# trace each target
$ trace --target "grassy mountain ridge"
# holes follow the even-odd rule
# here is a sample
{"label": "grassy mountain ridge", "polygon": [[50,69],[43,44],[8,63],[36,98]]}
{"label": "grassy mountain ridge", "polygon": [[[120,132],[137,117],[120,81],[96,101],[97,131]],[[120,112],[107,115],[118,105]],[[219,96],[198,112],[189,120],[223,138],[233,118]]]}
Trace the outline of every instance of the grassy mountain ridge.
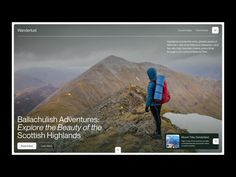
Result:
{"label": "grassy mountain ridge", "polygon": [[203,79],[196,77],[173,71],[164,66],[146,62],[142,63],[136,63],[130,62],[122,58],[114,56],[109,56],[89,69],[78,77],[67,83],[61,88],[48,100],[34,110],[30,115],[39,115],[43,116],[50,115],[58,116],[75,115],[79,114],[89,109],[100,102],[102,100],[131,84],[137,85],[143,89],[146,89],[149,80],[145,71],[150,67],[155,67],[159,73],[164,74],[166,77],[171,96],[171,101],[164,106],[174,110],[184,113],[194,112],[207,115],[221,119],[221,83],[215,80]]}
{"label": "grassy mountain ridge", "polygon": [[[103,100],[98,104],[81,114],[76,116],[91,117],[96,117],[100,119],[99,125],[102,125],[103,129],[101,132],[90,132],[82,133],[82,140],[59,140],[56,144],[56,151],[68,152],[114,152],[116,146],[122,147],[122,152],[164,152],[173,151],[164,148],[164,133],[186,133],[186,130],[182,130],[175,126],[166,118],[162,117],[162,124],[163,140],[158,140],[154,139],[150,136],[155,132],[155,127],[154,120],[150,112],[146,113],[144,110],[143,102],[145,101],[145,97],[146,93],[145,90],[138,86],[134,85],[130,85],[126,87],[115,93]],[[176,150],[174,151],[185,152],[182,150]]]}

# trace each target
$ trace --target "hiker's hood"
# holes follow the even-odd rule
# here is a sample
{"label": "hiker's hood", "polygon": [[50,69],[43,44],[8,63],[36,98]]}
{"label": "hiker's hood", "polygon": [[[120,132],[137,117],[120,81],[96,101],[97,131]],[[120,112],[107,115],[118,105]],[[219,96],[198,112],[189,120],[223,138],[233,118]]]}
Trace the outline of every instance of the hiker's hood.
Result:
{"label": "hiker's hood", "polygon": [[157,76],[157,73],[155,68],[150,68],[147,70],[147,74],[150,80],[156,80]]}

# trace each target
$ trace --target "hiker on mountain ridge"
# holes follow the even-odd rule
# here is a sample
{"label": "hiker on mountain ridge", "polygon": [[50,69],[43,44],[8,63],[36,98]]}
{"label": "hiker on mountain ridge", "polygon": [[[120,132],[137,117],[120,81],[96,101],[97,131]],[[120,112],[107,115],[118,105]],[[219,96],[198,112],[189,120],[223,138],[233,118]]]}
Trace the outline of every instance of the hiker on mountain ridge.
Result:
{"label": "hiker on mountain ridge", "polygon": [[167,86],[167,82],[165,81],[165,77],[162,75],[157,75],[156,69],[154,68],[150,68],[147,70],[147,74],[150,80],[149,85],[148,83],[147,91],[146,104],[145,111],[148,112],[149,112],[149,106],[155,120],[156,126],[156,130],[152,137],[157,139],[161,139],[162,138],[161,133],[161,117],[160,115],[162,104],[168,102],[170,99],[170,97]]}

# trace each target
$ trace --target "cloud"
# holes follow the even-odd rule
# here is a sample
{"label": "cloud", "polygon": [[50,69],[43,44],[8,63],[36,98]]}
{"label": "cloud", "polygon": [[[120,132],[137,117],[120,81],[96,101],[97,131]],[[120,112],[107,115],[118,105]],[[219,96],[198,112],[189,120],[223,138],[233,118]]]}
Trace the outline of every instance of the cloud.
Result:
{"label": "cloud", "polygon": [[[15,43],[15,69],[34,67],[71,67],[90,67],[109,55],[116,55],[124,58],[130,61],[137,62],[143,62],[145,61],[164,65],[172,69],[184,72],[193,73],[206,73],[210,71],[219,73],[219,68],[221,68],[221,52],[220,48],[206,55],[185,54],[171,55],[166,53],[166,40],[173,39],[171,36],[177,27],[169,26],[140,26],[136,25],[132,26],[111,26],[108,25],[104,26],[93,26],[85,25],[83,26],[61,26],[58,28],[55,26],[39,26],[39,35],[43,35],[47,36],[54,35],[68,35],[87,36],[112,35],[109,37],[29,37],[24,38],[16,36]],[[161,37],[131,37],[137,35],[135,36],[158,35]],[[113,35],[127,35],[127,37],[111,37]],[[183,37],[187,40],[196,39],[192,37]],[[209,38],[205,37],[201,39],[207,40]],[[174,39],[183,39],[181,38],[175,37]],[[170,34],[169,36],[163,34]]]}

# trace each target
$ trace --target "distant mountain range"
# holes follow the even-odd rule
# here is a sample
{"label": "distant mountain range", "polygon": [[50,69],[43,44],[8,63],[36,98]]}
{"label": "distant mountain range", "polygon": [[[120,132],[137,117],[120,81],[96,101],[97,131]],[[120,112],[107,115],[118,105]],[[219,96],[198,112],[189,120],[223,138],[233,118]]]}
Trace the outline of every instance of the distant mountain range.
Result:
{"label": "distant mountain range", "polygon": [[14,117],[19,116],[23,116],[28,113],[32,110],[40,103],[46,98],[50,96],[51,94],[57,90],[57,88],[56,88],[51,85],[48,85],[44,86],[35,88],[31,88],[25,89],[15,97],[14,106],[15,111],[14,112]]}
{"label": "distant mountain range", "polygon": [[[39,67],[37,68],[28,68],[19,70],[15,72],[15,84],[17,88],[20,86],[19,83],[22,82],[22,79],[30,81],[32,81],[27,77],[30,77],[39,80],[45,84],[50,84],[54,86],[55,87],[59,87],[63,85],[65,83],[80,75],[83,71],[83,70],[78,68],[68,69],[57,69],[49,67]],[[22,85],[25,85],[23,82]]]}
{"label": "distant mountain range", "polygon": [[171,101],[164,106],[165,107],[171,110],[184,113],[195,112],[201,114],[208,115],[216,118],[221,119],[221,81],[200,78],[173,71],[164,66],[146,62],[142,63],[136,63],[130,62],[122,58],[114,56],[109,56],[89,69],[85,72],[74,79],[68,82],[54,93],[50,98],[43,102],[35,109],[29,115],[36,115],[47,116],[45,115],[57,116],[78,115],[92,108],[100,102],[120,90],[132,84],[146,90],[147,85],[149,80],[145,71],[150,67],[155,67],[160,74],[164,74],[166,76],[171,96]]}
{"label": "distant mountain range", "polygon": [[14,80],[14,87],[15,95],[17,95],[25,89],[41,87],[41,86],[48,85],[45,82],[37,78],[33,77],[32,76],[19,73],[17,73],[16,75],[15,73]]}
{"label": "distant mountain range", "polygon": [[72,69],[58,69],[47,67],[40,67],[38,68],[31,68],[23,69],[19,70],[14,73],[14,82],[15,112],[15,116],[20,115],[24,115],[28,113],[38,106],[41,102],[48,98],[60,87],[67,82],[80,75],[82,71],[79,69],[74,68]]}

